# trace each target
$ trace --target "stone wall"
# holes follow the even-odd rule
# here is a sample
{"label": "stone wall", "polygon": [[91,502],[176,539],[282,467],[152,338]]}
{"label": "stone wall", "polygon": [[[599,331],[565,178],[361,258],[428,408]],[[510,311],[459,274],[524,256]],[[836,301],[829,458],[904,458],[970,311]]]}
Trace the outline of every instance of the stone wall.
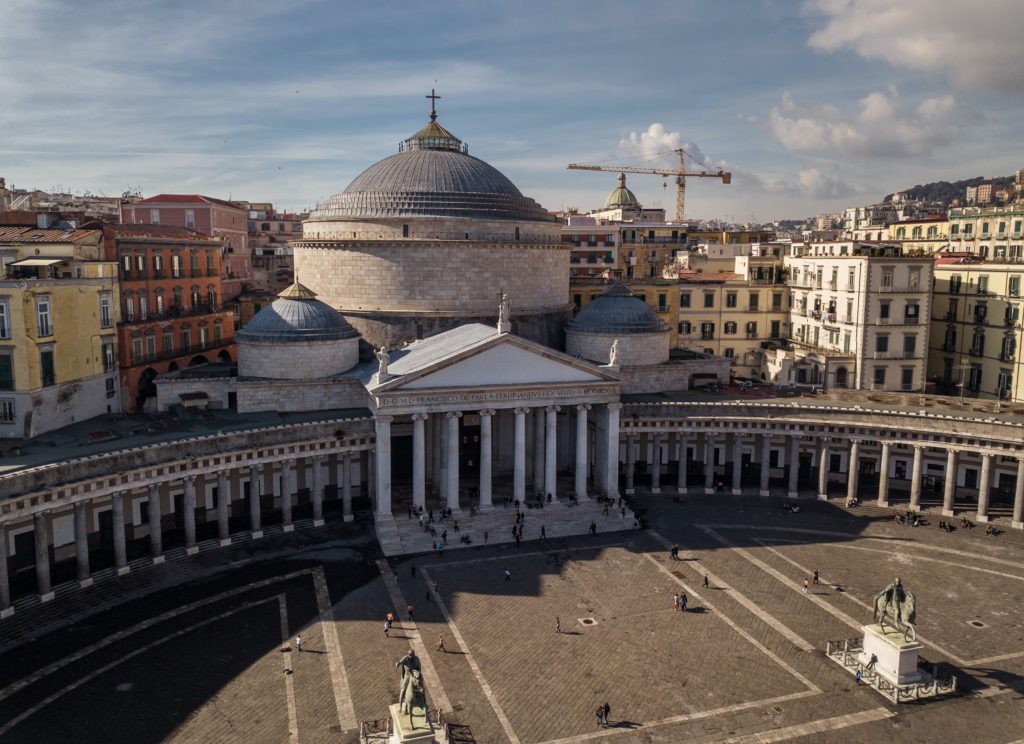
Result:
{"label": "stone wall", "polygon": [[351,378],[337,380],[285,381],[253,380],[240,380],[237,389],[237,405],[239,413],[265,411],[296,412],[341,409],[364,408],[369,404],[365,389],[359,380]]}
{"label": "stone wall", "polygon": [[30,393],[4,392],[2,397],[14,399],[15,417],[11,424],[0,424],[0,438],[29,438],[104,414],[121,410],[119,385],[115,384],[113,397],[107,398],[105,378],[114,377],[116,373],[112,372],[43,388]]}
{"label": "stone wall", "polygon": [[670,335],[668,331],[652,333],[620,334],[622,335],[576,332],[569,330],[566,334],[566,352],[571,355],[578,355],[586,359],[605,364],[610,363],[610,348],[614,342],[618,340],[618,365],[623,366],[635,366],[658,365],[667,362],[669,358]]}
{"label": "stone wall", "polygon": [[358,338],[340,339],[339,340],[279,343],[240,340],[237,344],[239,376],[275,379],[306,380],[332,377],[351,369],[359,361],[359,349]]}
{"label": "stone wall", "polygon": [[620,370],[623,394],[637,394],[689,390],[692,374],[716,374],[719,384],[728,384],[730,364],[728,359],[715,357],[706,359],[684,360],[674,360],[661,365],[641,367],[624,366]]}
{"label": "stone wall", "polygon": [[157,411],[165,411],[175,406],[183,404],[180,396],[184,394],[201,392],[206,394],[208,398],[206,407],[214,409],[224,409],[229,408],[229,394],[236,390],[237,378],[226,377],[204,378],[180,378],[171,376],[157,378]]}
{"label": "stone wall", "polygon": [[514,239],[517,233],[521,241],[560,243],[560,222],[497,220],[470,218],[415,216],[417,217],[349,220],[309,219],[303,223],[303,240],[468,240],[489,241]]}

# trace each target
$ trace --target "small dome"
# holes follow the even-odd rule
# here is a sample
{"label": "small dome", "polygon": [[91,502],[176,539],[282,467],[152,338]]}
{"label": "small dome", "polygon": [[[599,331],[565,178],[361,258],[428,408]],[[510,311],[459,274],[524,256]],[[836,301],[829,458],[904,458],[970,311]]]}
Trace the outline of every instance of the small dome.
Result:
{"label": "small dome", "polygon": [[359,334],[338,312],[325,303],[316,299],[316,294],[306,287],[296,282],[278,295],[279,299],[259,311],[236,335],[236,339],[241,342],[294,342],[325,341],[356,338]]}
{"label": "small dome", "polygon": [[667,332],[669,328],[645,302],[631,293],[627,286],[621,283],[615,283],[594,299],[565,327],[568,333],[622,334]]}
{"label": "small dome", "polygon": [[639,206],[639,202],[633,192],[626,187],[626,179],[624,173],[620,173],[618,177],[618,184],[616,189],[611,193],[606,201],[605,208],[610,209],[624,207],[635,207]]}

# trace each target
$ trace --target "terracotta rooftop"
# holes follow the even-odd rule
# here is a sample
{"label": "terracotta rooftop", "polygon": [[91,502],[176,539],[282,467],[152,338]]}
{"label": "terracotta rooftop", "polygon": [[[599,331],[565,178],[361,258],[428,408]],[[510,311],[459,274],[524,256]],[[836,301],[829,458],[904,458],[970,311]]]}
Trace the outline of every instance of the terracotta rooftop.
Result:
{"label": "terracotta rooftop", "polygon": [[173,225],[153,224],[140,224],[124,223],[111,226],[116,238],[139,237],[154,237],[211,242],[219,242],[219,238],[208,236],[191,229]]}
{"label": "terracotta rooftop", "polygon": [[202,203],[227,207],[244,211],[243,208],[232,202],[211,197],[195,194],[160,194],[134,203],[132,206],[178,203]]}
{"label": "terracotta rooftop", "polygon": [[85,239],[96,238],[101,232],[97,229],[42,229],[32,226],[0,226],[0,243],[78,243]]}

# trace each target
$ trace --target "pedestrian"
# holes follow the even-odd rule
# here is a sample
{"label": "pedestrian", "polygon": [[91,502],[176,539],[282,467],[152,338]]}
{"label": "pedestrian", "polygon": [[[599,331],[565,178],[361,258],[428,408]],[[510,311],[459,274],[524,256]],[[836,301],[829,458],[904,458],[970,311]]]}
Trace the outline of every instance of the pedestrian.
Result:
{"label": "pedestrian", "polygon": [[302,645],[301,647],[302,642],[301,635],[297,635],[295,640],[295,644],[297,652],[301,653],[302,651]]}
{"label": "pedestrian", "polygon": [[441,535],[442,544],[447,545],[447,530],[444,530]]}
{"label": "pedestrian", "polygon": [[488,542],[489,536],[489,532],[485,530],[484,535],[483,534],[485,544],[489,543]]}
{"label": "pedestrian", "polygon": [[546,539],[546,530],[544,526],[542,525],[540,534],[541,538],[542,539]]}
{"label": "pedestrian", "polygon": [[679,610],[682,612],[686,612],[687,602],[688,604],[688,599],[685,593],[680,595],[679,602]]}
{"label": "pedestrian", "polygon": [[605,725],[608,725],[609,722],[610,706],[608,702],[605,702],[602,707],[603,713],[603,720]]}
{"label": "pedestrian", "polygon": [[416,574],[416,567],[417,566],[413,565],[410,567],[411,571],[411,577],[415,578]]}
{"label": "pedestrian", "polygon": [[591,532],[592,536],[596,536],[597,530],[596,523],[592,521],[590,525],[589,531]]}
{"label": "pedestrian", "polygon": [[456,533],[460,531],[459,525],[457,520],[454,520],[453,525],[453,529]]}
{"label": "pedestrian", "polygon": [[599,705],[596,711],[597,725],[600,726],[605,726],[604,709],[603,705]]}
{"label": "pedestrian", "polygon": [[679,607],[679,594],[675,592],[673,599],[673,609],[674,611],[678,611]]}
{"label": "pedestrian", "polygon": [[407,605],[407,614],[410,621],[414,621],[414,607],[411,603]]}
{"label": "pedestrian", "polygon": [[709,579],[707,575],[705,574],[703,578],[703,584],[704,588],[709,588]]}
{"label": "pedestrian", "polygon": [[445,646],[443,635],[439,637],[439,642],[437,648],[437,650],[442,652],[447,653],[447,650]]}
{"label": "pedestrian", "polygon": [[561,630],[560,625],[560,618],[556,616],[555,625],[555,630],[556,634],[560,634]]}
{"label": "pedestrian", "polygon": [[855,674],[855,683],[856,685],[860,685],[862,680],[862,671],[858,668]]}
{"label": "pedestrian", "polygon": [[803,584],[803,591],[804,593],[808,593],[809,587],[809,580],[805,577]]}
{"label": "pedestrian", "polygon": [[384,635],[385,637],[389,637],[389,633],[390,627],[389,622],[385,619],[384,626]]}
{"label": "pedestrian", "polygon": [[819,582],[819,572],[818,570],[814,570],[813,575],[813,584],[818,586]]}
{"label": "pedestrian", "polygon": [[507,582],[511,582],[511,575],[510,570],[506,568],[504,572],[505,580]]}

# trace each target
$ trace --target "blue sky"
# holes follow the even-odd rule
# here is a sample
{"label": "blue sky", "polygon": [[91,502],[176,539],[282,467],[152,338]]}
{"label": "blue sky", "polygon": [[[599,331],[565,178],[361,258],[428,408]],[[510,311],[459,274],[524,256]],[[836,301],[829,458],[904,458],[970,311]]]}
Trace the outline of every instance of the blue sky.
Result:
{"label": "blue sky", "polygon": [[[197,192],[300,209],[343,189],[364,168],[391,153],[427,120],[430,87],[438,88],[440,121],[470,146],[470,152],[500,168],[527,194],[549,209],[598,207],[614,186],[615,175],[565,171],[568,162],[639,163],[682,143],[708,164],[735,172],[733,185],[696,178],[688,189],[688,217],[741,220],[801,217],[876,200],[890,191],[933,180],[1008,174],[1024,166],[1019,125],[1024,109],[1024,2],[1017,0],[674,0],[666,2],[379,2],[220,0],[215,2],[124,0],[1,0],[0,10],[0,175],[16,186],[116,194],[139,187],[144,193]],[[643,203],[673,208],[674,192],[655,176],[632,176],[629,183]]]}

